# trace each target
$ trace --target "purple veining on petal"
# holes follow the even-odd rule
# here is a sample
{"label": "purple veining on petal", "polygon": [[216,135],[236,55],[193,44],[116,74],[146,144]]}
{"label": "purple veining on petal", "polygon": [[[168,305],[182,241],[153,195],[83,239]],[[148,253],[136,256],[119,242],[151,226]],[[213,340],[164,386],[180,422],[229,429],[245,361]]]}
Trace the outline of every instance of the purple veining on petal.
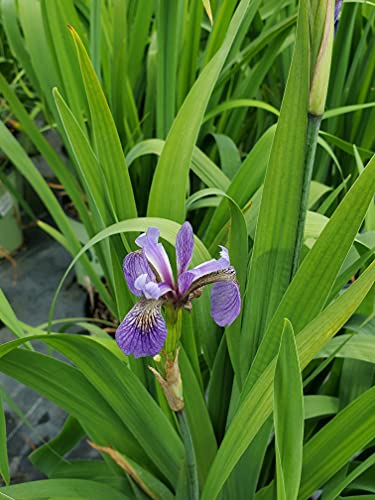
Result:
{"label": "purple veining on petal", "polygon": [[136,244],[142,248],[144,245],[150,242],[157,244],[160,235],[160,231],[158,228],[154,227],[149,227],[146,233],[143,233],[135,239]]}
{"label": "purple veining on petal", "polygon": [[173,300],[173,307],[180,307],[191,308],[191,299],[199,297],[201,288],[207,285],[214,284],[211,293],[211,314],[215,322],[220,326],[230,326],[239,314],[241,309],[241,298],[235,270],[230,264],[229,253],[225,247],[221,247],[220,258],[205,262],[191,270],[187,270],[192,257],[194,245],[193,229],[189,223],[185,222],[179,230],[176,240],[176,254],[178,277],[178,290],[176,289],[171,266],[166,252],[159,240],[160,231],[156,228],[148,228],[147,232],[137,237],[136,242],[142,249],[131,253],[125,257],[123,265],[125,277],[130,290],[139,297],[144,296],[128,313],[116,331],[116,341],[126,355],[132,354],[136,358],[144,356],[155,356],[162,348],[167,335],[167,327],[160,310],[165,301]]}
{"label": "purple veining on petal", "polygon": [[221,249],[220,252],[221,259],[227,263],[227,266],[230,266],[230,263],[229,252],[227,248],[221,245],[220,246]]}
{"label": "purple veining on petal", "polygon": [[157,300],[152,300],[142,299],[131,309],[117,329],[116,334],[116,341],[122,351],[127,355],[132,355],[136,358],[148,356],[153,356],[161,351],[167,335],[167,328],[164,320],[161,314],[161,302]]}
{"label": "purple veining on petal", "polygon": [[205,275],[228,268],[230,264],[229,256],[228,251],[225,247],[221,247],[220,253],[221,257],[218,259],[213,259],[199,265],[192,269],[181,274],[178,278],[178,285],[180,294],[184,295],[192,283]]}
{"label": "purple veining on petal", "polygon": [[211,290],[211,315],[216,323],[222,327],[231,325],[239,315],[241,308],[241,298],[238,284],[234,281],[222,281],[215,283]]}
{"label": "purple veining on petal", "polygon": [[189,288],[191,285],[194,279],[194,273],[190,271],[187,271],[178,276],[178,285],[179,295],[183,296]]}
{"label": "purple veining on petal", "polygon": [[149,281],[156,281],[153,273],[149,265],[142,252],[143,251],[136,251],[128,254],[125,258],[123,262],[123,269],[126,281],[130,290],[134,295],[138,296],[142,296],[142,292],[135,286],[135,282],[139,276],[144,274],[148,277]]}
{"label": "purple veining on petal", "polygon": [[162,244],[157,242],[160,234],[159,229],[151,227],[147,231],[138,237],[135,241],[136,244],[141,247],[144,254],[149,263],[160,277],[160,281],[168,283],[172,288],[174,285],[174,280],[171,265],[167,254]]}
{"label": "purple veining on petal", "polygon": [[177,271],[177,275],[179,275],[186,271],[191,261],[193,253],[194,245],[194,240],[193,231],[192,227],[189,222],[185,222],[181,227],[177,234],[176,241],[176,255]]}

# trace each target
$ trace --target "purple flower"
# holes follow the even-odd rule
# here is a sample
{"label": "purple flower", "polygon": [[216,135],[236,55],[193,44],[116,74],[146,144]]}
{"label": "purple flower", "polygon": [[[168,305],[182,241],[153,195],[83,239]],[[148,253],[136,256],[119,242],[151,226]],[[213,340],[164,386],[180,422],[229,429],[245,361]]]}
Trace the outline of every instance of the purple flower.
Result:
{"label": "purple flower", "polygon": [[334,20],[334,24],[335,34],[336,34],[338,26],[340,13],[342,6],[343,0],[337,0],[335,1]]}
{"label": "purple flower", "polygon": [[132,252],[125,257],[123,264],[124,275],[129,288],[134,295],[142,298],[128,313],[116,331],[116,340],[119,346],[126,355],[133,354],[136,358],[146,356],[154,356],[161,350],[167,335],[167,327],[161,312],[162,305],[171,304],[176,308],[184,308],[191,311],[191,300],[200,296],[202,287],[209,284],[214,284],[211,291],[211,314],[215,322],[220,326],[229,326],[239,315],[241,307],[241,299],[235,270],[230,264],[228,251],[225,247],[221,247],[220,258],[208,261],[190,270],[187,270],[192,258],[194,245],[193,231],[189,222],[185,222],[181,227],[176,237],[176,250],[177,280],[175,281],[168,256],[162,244],[158,242],[160,233],[159,229],[151,227],[135,241],[141,250]]}

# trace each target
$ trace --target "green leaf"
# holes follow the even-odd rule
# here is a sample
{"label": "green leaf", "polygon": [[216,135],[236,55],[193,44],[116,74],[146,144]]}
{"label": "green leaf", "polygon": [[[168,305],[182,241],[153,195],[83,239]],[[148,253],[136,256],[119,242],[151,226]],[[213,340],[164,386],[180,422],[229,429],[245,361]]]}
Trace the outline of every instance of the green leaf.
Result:
{"label": "green leaf", "polygon": [[262,109],[268,111],[277,116],[280,115],[279,111],[274,107],[264,102],[252,99],[236,99],[234,100],[230,100],[222,103],[207,113],[204,118],[203,123],[208,121],[218,115],[224,112],[229,110],[234,109],[241,107],[252,107]]}
{"label": "green leaf", "polygon": [[[269,417],[272,411],[272,388],[276,361],[274,358],[257,379],[249,393],[245,393],[237,412],[233,419],[215,458],[202,494],[202,500],[214,500],[218,495],[229,475],[241,457]],[[322,348],[337,332],[354,312],[365,297],[372,286],[375,278],[375,263],[373,263],[351,287],[312,321],[298,334],[296,338],[301,369],[305,368],[308,364]]]}
{"label": "green leaf", "polygon": [[[73,362],[79,367],[88,380],[98,391],[128,428],[153,462],[172,484],[175,480],[182,455],[182,444],[174,429],[134,373],[106,348],[87,337],[71,334],[69,335],[46,335],[41,339],[46,343],[56,349]],[[97,369],[99,365],[101,368],[99,373]]]}
{"label": "green leaf", "polygon": [[4,294],[0,288],[0,312],[1,310],[0,316],[3,322],[17,337],[21,338],[26,335],[24,331],[20,325],[16,316],[14,312]]}
{"label": "green leaf", "polygon": [[229,179],[232,179],[238,170],[241,164],[241,158],[238,150],[235,144],[232,139],[228,136],[224,134],[212,134],[215,140],[218,147],[220,158],[221,167],[222,169]]}
{"label": "green leaf", "polygon": [[59,434],[53,439],[39,447],[28,456],[29,460],[41,471],[48,476],[51,476],[55,470],[58,470],[60,465],[66,463],[64,456],[68,452],[85,437],[85,432],[77,419],[71,416],[68,416]]}
{"label": "green leaf", "polygon": [[[180,351],[179,359],[184,391],[184,396],[187,416],[189,423],[191,433],[196,457],[200,485],[203,485],[205,481],[217,450],[217,445],[211,422],[202,392],[200,388],[188,358],[184,351]],[[199,426],[195,425],[199,420]]]}
{"label": "green leaf", "polygon": [[308,205],[309,207],[310,208],[316,204],[320,199],[323,195],[330,191],[332,191],[332,188],[324,184],[314,181],[312,181],[310,186],[309,199]]}
{"label": "green leaf", "polygon": [[24,38],[23,43],[29,55],[34,72],[38,80],[38,86],[41,90],[43,100],[48,103],[49,110],[53,112],[53,103],[51,91],[53,87],[60,84],[60,76],[58,73],[53,55],[53,51],[51,51],[45,26],[43,20],[43,15],[41,2],[34,3],[32,4],[26,0],[20,0],[18,3],[18,17]]}
{"label": "green leaf", "polygon": [[[192,171],[209,187],[217,188],[225,191],[227,188],[230,182],[226,175],[214,164],[210,158],[203,153],[198,147],[194,147],[192,158],[191,167]],[[150,154],[161,155],[165,143],[166,142],[160,139],[149,139],[139,143],[130,150],[126,157],[127,164],[130,166],[139,157]]]}
{"label": "green leaf", "polygon": [[[206,66],[195,83],[180,109],[172,125],[155,171],[149,197],[148,216],[158,216],[174,220],[182,223],[185,218],[185,199],[189,169],[193,150],[208,102],[218,77],[237,33],[240,28],[244,16],[250,4],[250,0],[241,0],[234,14],[222,45],[215,55]],[[251,3],[250,9],[255,13],[261,0],[256,0]],[[166,197],[165,193],[170,193]]]}
{"label": "green leaf", "polygon": [[[336,146],[343,151],[353,156],[353,144],[333,135],[328,133],[324,131],[320,131],[319,134],[324,137],[327,141]],[[367,159],[371,157],[375,152],[359,147],[356,148],[360,154],[362,159]]]}
{"label": "green leaf", "polygon": [[157,74],[156,99],[157,99],[156,110],[156,124],[157,136],[163,138],[167,136],[175,116],[176,98],[176,76],[178,64],[179,50],[180,26],[180,21],[182,12],[181,5],[177,2],[168,3],[168,0],[159,0],[156,5],[157,43],[157,60],[159,70]]}
{"label": "green leaf", "polygon": [[333,415],[337,413],[339,408],[339,403],[338,398],[333,397],[329,396],[313,395],[309,395],[304,397],[304,419],[310,419],[315,418],[323,416],[324,417],[328,415]]}
{"label": "green leaf", "polygon": [[[87,380],[80,371],[62,362],[38,353],[15,348],[24,343],[26,339],[18,339],[1,346],[0,371],[8,375],[43,395],[79,420],[86,432],[92,440],[105,444],[114,442],[121,443],[121,449],[136,460],[142,462],[145,457],[140,447],[116,414],[101,395]],[[55,374],[52,381],[50,373]],[[77,394],[76,387],[81,388]],[[107,426],[110,420],[112,426]]]}
{"label": "green leaf", "polygon": [[[136,209],[133,191],[119,137],[110,111],[102,89],[84,46],[80,38],[75,30],[71,28],[72,35],[75,43],[91,115],[91,121],[96,149],[97,155],[106,180],[113,205],[115,208],[117,216],[120,220],[136,216]],[[116,165],[116,170],[113,169],[113,165]]]}
{"label": "green leaf", "polygon": [[225,431],[232,391],[233,381],[233,371],[226,343],[226,337],[223,336],[216,354],[207,390],[207,405],[218,442],[222,441]]}
{"label": "green leaf", "polygon": [[5,416],[3,407],[1,393],[0,396],[0,473],[6,485],[10,485],[10,475],[8,458],[7,445],[7,437]]}
{"label": "green leaf", "polygon": [[302,467],[302,456],[304,425],[304,414],[302,382],[297,350],[293,328],[289,321],[285,320],[280,348],[276,364],[274,380],[274,420],[275,434],[276,468],[277,500],[295,500],[298,494]]}
{"label": "green leaf", "polygon": [[[314,245],[303,261],[286,292],[270,323],[246,381],[246,385],[249,389],[277,352],[282,326],[283,318],[288,317],[297,333],[322,310],[328,298],[331,289],[362,222],[373,194],[373,185],[375,178],[375,157],[373,157],[362,174],[357,180],[334,213]],[[352,210],[355,205],[357,210]]]}
{"label": "green leaf", "polygon": [[[330,357],[334,352],[336,357],[345,358],[349,358],[364,361],[371,363],[375,363],[375,337],[372,335],[362,334],[352,335],[343,335],[331,340],[317,356],[318,357]],[[341,345],[342,347],[338,349]]]}
{"label": "green leaf", "polygon": [[119,490],[126,495],[133,497],[132,487],[130,486],[128,478],[119,470],[109,457],[104,456],[104,461],[100,460],[84,460],[70,459],[60,463],[59,467],[49,476],[49,479],[80,479],[91,480],[95,477],[95,481],[108,485]]}
{"label": "green leaf", "polygon": [[15,500],[29,499],[34,500],[37,498],[73,498],[77,500],[84,498],[89,498],[93,500],[102,500],[106,498],[113,500],[124,500],[130,498],[119,491],[109,486],[95,481],[78,479],[49,479],[17,484],[3,488],[0,492]]}
{"label": "green leaf", "polygon": [[106,187],[104,176],[99,164],[84,132],[80,127],[79,124],[65,102],[58,90],[54,89],[53,93],[56,105],[58,111],[73,152],[85,186],[85,190],[90,200],[90,204],[93,210],[97,209],[102,219],[108,221],[107,212],[111,211],[111,206],[106,205],[106,200],[110,201]]}
{"label": "green leaf", "polygon": [[375,453],[371,455],[359,465],[353,469],[351,473],[349,474],[333,488],[327,493],[324,492],[322,499],[327,500],[333,500],[337,499],[340,493],[358,477],[364,473],[364,472],[375,464]]}
{"label": "green leaf", "polygon": [[94,70],[100,80],[100,62],[101,32],[101,4],[100,0],[93,0],[91,4],[90,13],[90,56]]}
{"label": "green leaf", "polygon": [[9,45],[13,54],[14,54],[22,67],[26,72],[34,88],[40,92],[40,86],[31,62],[30,56],[25,46],[19,23],[17,8],[17,4],[12,0],[1,0],[1,9],[2,21]]}
{"label": "green leaf", "polygon": [[[235,176],[229,186],[225,189],[228,195],[245,211],[245,207],[253,197],[263,182],[276,127],[272,126],[264,133],[249,153]],[[209,222],[204,234],[204,243],[208,245],[210,250],[222,242],[222,234],[223,228],[229,220],[229,214],[226,201],[224,199],[215,211]],[[252,205],[246,214],[253,212],[254,208]]]}
{"label": "green leaf", "polygon": [[346,106],[341,107],[325,111],[323,116],[323,120],[349,113],[350,113],[364,109],[370,108],[375,106],[375,102],[369,102],[371,103],[358,104]]}
{"label": "green leaf", "polygon": [[246,326],[241,347],[242,363],[242,378],[246,375],[267,327],[291,279],[294,259],[301,200],[302,187],[304,176],[305,144],[307,125],[307,109],[309,86],[309,32],[306,2],[301,2],[298,21],[296,44],[294,54],[267,169],[248,280],[248,290],[257,292],[247,295],[244,306],[243,321]]}
{"label": "green leaf", "polygon": [[375,387],[373,387],[344,409],[315,435],[304,447],[304,455],[301,484],[299,495],[301,500],[309,497],[314,491],[320,487],[349,460],[357,452],[363,449],[374,437],[375,415]]}
{"label": "green leaf", "polygon": [[[67,28],[68,25],[73,25],[78,32],[82,34],[82,29],[79,17],[74,5],[74,2],[68,1],[63,4],[59,3],[53,5],[47,0],[41,0],[42,16],[42,22],[45,29],[48,42],[47,47],[54,61],[59,80],[55,80],[54,85],[61,85],[61,90],[67,98],[68,102],[76,117],[81,127],[85,128],[84,119],[84,115],[87,115],[87,102],[84,96],[84,91],[82,78],[73,41]],[[51,98],[51,91],[47,97]],[[51,108],[54,113],[55,109]]]}

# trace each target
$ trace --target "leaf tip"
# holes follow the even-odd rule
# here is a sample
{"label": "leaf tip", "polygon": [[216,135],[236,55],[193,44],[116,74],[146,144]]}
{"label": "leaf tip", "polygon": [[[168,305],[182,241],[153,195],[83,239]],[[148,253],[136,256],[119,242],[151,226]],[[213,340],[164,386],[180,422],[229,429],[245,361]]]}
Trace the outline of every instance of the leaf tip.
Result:
{"label": "leaf tip", "polygon": [[204,7],[207,15],[209,19],[211,26],[213,25],[213,18],[212,11],[211,7],[210,2],[209,0],[203,0]]}

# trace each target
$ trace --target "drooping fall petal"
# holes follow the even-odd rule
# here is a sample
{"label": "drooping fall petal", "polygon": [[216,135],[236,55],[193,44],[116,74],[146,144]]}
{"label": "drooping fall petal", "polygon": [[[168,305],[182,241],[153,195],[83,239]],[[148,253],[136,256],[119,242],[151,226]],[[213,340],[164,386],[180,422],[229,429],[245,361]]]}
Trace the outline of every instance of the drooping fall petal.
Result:
{"label": "drooping fall petal", "polygon": [[167,335],[167,328],[164,320],[161,314],[161,300],[153,300],[141,299],[129,312],[117,329],[116,334],[116,341],[123,352],[127,355],[133,355],[135,358],[147,356],[153,356],[161,351]]}
{"label": "drooping fall petal", "polygon": [[241,298],[238,283],[233,281],[221,281],[216,283],[215,283],[211,290],[211,316],[218,325],[222,327],[231,325],[235,320],[239,314],[241,309]]}

